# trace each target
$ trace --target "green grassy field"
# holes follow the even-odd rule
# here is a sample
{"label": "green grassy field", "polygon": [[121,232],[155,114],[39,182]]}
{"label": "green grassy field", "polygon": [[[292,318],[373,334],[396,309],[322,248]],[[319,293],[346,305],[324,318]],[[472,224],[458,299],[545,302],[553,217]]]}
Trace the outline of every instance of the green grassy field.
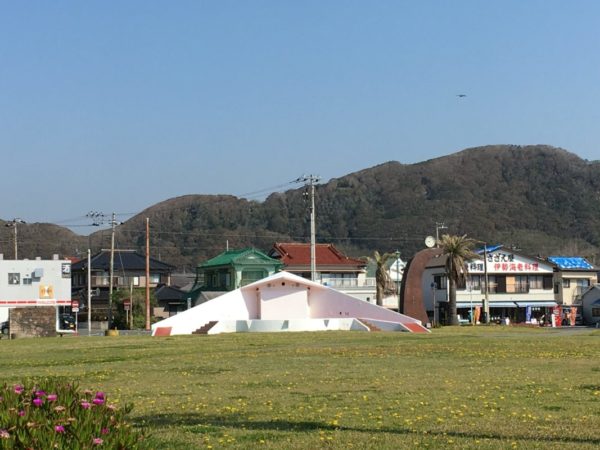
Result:
{"label": "green grassy field", "polygon": [[135,404],[132,421],[148,429],[150,447],[173,449],[206,448],[345,448],[492,448],[597,449],[600,445],[600,332],[592,330],[573,332],[513,327],[442,328],[426,336],[403,333],[373,333],[351,332],[247,334],[158,338],[142,337],[78,337],[0,341],[0,380],[11,383],[33,376],[65,376],[79,381],[82,388],[105,390],[112,399]]}

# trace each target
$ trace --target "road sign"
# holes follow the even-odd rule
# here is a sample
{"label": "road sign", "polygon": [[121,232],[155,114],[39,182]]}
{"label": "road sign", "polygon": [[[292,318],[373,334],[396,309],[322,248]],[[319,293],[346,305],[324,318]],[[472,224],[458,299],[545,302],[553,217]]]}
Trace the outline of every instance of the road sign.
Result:
{"label": "road sign", "polygon": [[71,303],[71,308],[72,312],[79,312],[79,301],[77,300],[72,300]]}
{"label": "road sign", "polygon": [[123,304],[125,310],[128,311],[131,309],[131,300],[129,299],[124,299]]}

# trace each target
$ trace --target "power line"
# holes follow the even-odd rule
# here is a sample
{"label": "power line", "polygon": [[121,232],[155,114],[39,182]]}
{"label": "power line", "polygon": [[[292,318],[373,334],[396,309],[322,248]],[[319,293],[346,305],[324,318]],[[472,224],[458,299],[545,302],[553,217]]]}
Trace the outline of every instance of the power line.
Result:
{"label": "power line", "polygon": [[247,198],[250,196],[255,196],[261,194],[272,193],[278,190],[296,183],[299,181],[295,180],[286,183],[270,187],[264,188],[259,190],[241,194],[234,195],[237,197],[240,198]]}

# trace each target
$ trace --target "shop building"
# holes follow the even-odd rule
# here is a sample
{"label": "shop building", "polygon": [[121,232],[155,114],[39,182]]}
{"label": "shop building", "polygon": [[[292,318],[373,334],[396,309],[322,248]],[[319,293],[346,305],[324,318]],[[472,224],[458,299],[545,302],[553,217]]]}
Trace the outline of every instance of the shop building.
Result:
{"label": "shop building", "polygon": [[[531,323],[550,323],[552,315],[571,314],[581,302],[581,297],[584,291],[597,280],[596,269],[583,258],[565,257],[551,257],[545,260],[524,255],[504,246],[498,245],[478,250],[478,258],[466,262],[466,281],[457,287],[457,309],[460,323],[470,323],[472,318],[483,322],[486,278],[489,286],[488,294],[490,321],[496,322]],[[422,288],[425,306],[432,320],[436,317],[443,324],[448,314],[448,283],[445,271],[445,256],[439,255],[429,260],[422,279]]]}
{"label": "shop building", "polygon": [[[71,308],[71,260],[60,259],[57,254],[52,260],[44,260],[38,258],[30,260],[5,260],[0,254],[0,321],[5,329],[15,336],[52,336],[62,331],[61,315]],[[71,332],[70,328],[63,332]]]}

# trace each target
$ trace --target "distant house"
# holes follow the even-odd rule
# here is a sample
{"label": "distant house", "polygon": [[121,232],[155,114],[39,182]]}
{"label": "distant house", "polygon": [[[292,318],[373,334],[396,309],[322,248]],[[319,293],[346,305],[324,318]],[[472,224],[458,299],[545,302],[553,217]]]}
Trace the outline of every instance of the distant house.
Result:
{"label": "distant house", "polygon": [[[149,266],[150,277],[146,280],[146,256],[133,250],[115,250],[113,262],[113,289],[145,288],[147,284],[152,288],[162,285],[170,286],[171,282],[171,274],[175,268],[174,266],[150,257]],[[97,294],[92,297],[92,310],[99,320],[108,313],[108,296],[110,281],[110,250],[102,250],[91,257],[91,288]],[[87,259],[83,259],[72,264],[72,290],[74,298],[85,298],[87,290]],[[87,317],[80,308],[81,320]]]}
{"label": "distant house", "polygon": [[564,307],[577,306],[581,306],[582,302],[582,295],[592,286],[598,282],[597,268],[588,262],[585,258],[579,257],[557,256],[551,256],[546,259],[555,265],[554,288],[556,302]]}
{"label": "distant house", "polygon": [[260,251],[253,248],[246,248],[239,250],[228,250],[198,265],[195,284],[188,296],[193,304],[199,304],[216,297],[223,293],[231,291],[276,273],[282,268],[282,263]]}
{"label": "distant house", "polygon": [[160,285],[154,292],[158,305],[158,306],[154,308],[154,316],[164,318],[166,318],[188,309],[192,304],[188,305],[187,298],[187,293],[176,287],[164,285]]}
{"label": "distant house", "polygon": [[[375,303],[375,277],[367,277],[367,260],[352,258],[345,255],[332,244],[318,243],[315,247],[316,279],[314,281],[330,287],[362,300]],[[307,279],[311,279],[311,252],[309,243],[283,243],[277,242],[269,252],[270,256],[282,262],[284,266],[284,270]]]}
{"label": "distant house", "polygon": [[600,285],[596,284],[589,288],[582,296],[582,313],[583,323],[586,325],[596,325],[600,324]]}

